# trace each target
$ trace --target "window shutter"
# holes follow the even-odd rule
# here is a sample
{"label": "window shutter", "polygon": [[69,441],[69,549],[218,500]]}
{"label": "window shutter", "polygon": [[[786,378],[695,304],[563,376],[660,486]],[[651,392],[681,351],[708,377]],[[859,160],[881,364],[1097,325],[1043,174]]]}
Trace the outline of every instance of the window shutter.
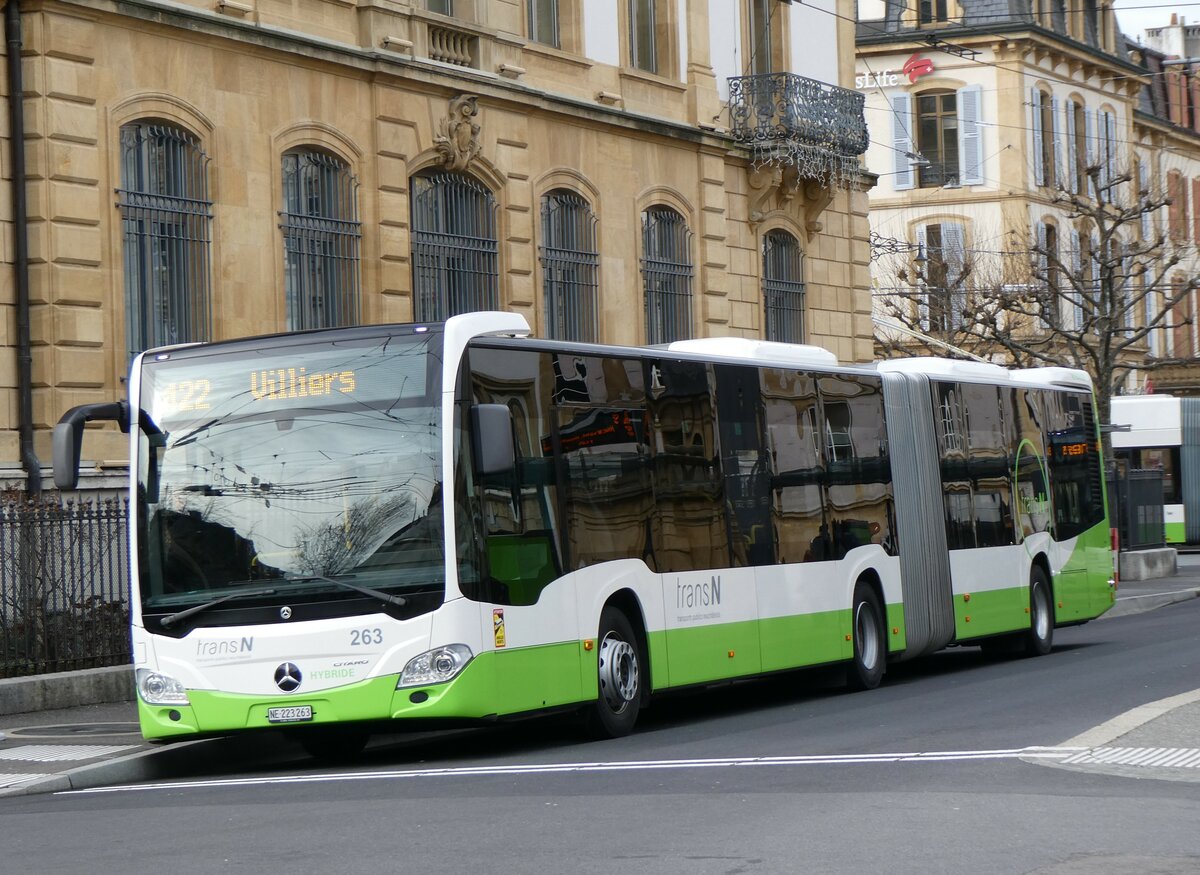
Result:
{"label": "window shutter", "polygon": [[1085,173],[1087,173],[1087,192],[1090,197],[1095,198],[1097,194],[1089,169],[1097,163],[1096,112],[1091,109],[1085,109],[1085,138],[1084,142],[1085,148]]}
{"label": "window shutter", "polygon": [[[922,331],[928,331],[930,327],[929,320],[929,311],[927,297],[928,293],[923,285],[918,291],[918,298],[917,305],[919,324]],[[918,253],[928,259],[930,255],[927,249],[927,236],[925,226],[920,226],[917,230]]]}
{"label": "window shutter", "polygon": [[1045,329],[1050,327],[1047,317],[1058,305],[1051,292],[1048,273],[1050,267],[1048,256],[1046,251],[1048,238],[1047,223],[1039,221],[1036,225],[1036,236],[1038,272],[1042,278],[1038,280],[1038,289],[1040,302],[1038,324],[1040,328]]}
{"label": "window shutter", "polygon": [[1099,166],[1098,180],[1101,190],[1105,189],[1108,185],[1110,168],[1109,151],[1110,142],[1108,138],[1110,115],[1107,111],[1101,111],[1098,116],[1097,143],[1097,155],[1095,159]]}
{"label": "window shutter", "polygon": [[908,94],[898,94],[891,98],[893,115],[892,122],[893,127],[894,187],[896,191],[912,189],[914,185],[914,173],[912,160],[908,156],[915,150],[911,134],[913,128],[912,111],[912,97]]}
{"label": "window shutter", "polygon": [[[1107,113],[1105,132],[1106,148],[1107,179],[1110,183],[1117,177],[1117,144],[1116,117],[1114,113]],[[1113,201],[1113,194],[1110,190],[1109,201]]]}
{"label": "window shutter", "polygon": [[1097,234],[1093,234],[1090,238],[1090,281],[1087,287],[1088,311],[1094,318],[1107,310],[1109,301],[1101,301],[1101,293],[1102,289],[1100,241]]}
{"label": "window shutter", "polygon": [[1045,133],[1042,124],[1042,92],[1036,87],[1031,87],[1030,92],[1031,98],[1030,102],[1032,121],[1031,128],[1033,139],[1033,161],[1035,181],[1036,186],[1043,186],[1047,184],[1042,157]]}
{"label": "window shutter", "polygon": [[[1145,289],[1146,280],[1143,274],[1142,283],[1142,289],[1145,318],[1145,325],[1150,327],[1156,316],[1155,300],[1157,293],[1154,289]],[[1154,328],[1148,334],[1150,356],[1156,357],[1160,356],[1160,328]]]}
{"label": "window shutter", "polygon": [[964,185],[978,185],[984,183],[984,175],[982,145],[982,133],[979,124],[981,118],[982,86],[975,85],[961,89],[958,93],[958,103],[960,120],[959,133],[959,143],[961,166],[960,183]]}
{"label": "window shutter", "polygon": [[1122,278],[1121,286],[1120,303],[1122,310],[1122,322],[1127,337],[1131,334],[1134,325],[1133,314],[1134,305],[1132,300],[1133,288],[1132,274],[1133,266],[1133,258],[1129,255],[1124,255],[1121,262]]}
{"label": "window shutter", "polygon": [[1193,234],[1194,242],[1200,246],[1200,178],[1194,178],[1192,182]]}
{"label": "window shutter", "polygon": [[1060,100],[1056,97],[1052,97],[1052,110],[1051,114],[1053,145],[1054,171],[1053,180],[1047,182],[1057,187],[1062,187],[1066,184],[1064,162],[1062,130],[1060,120]]}
{"label": "window shutter", "polygon": [[1076,160],[1077,150],[1077,133],[1075,129],[1075,116],[1074,109],[1076,104],[1072,101],[1066,101],[1065,106],[1065,115],[1067,138],[1067,161],[1068,191],[1072,193],[1079,193],[1078,169]]}
{"label": "window shutter", "polygon": [[1082,240],[1079,231],[1072,230],[1072,248],[1071,252],[1072,266],[1072,279],[1069,294],[1072,314],[1071,323],[1075,329],[1081,329],[1083,324],[1083,309],[1081,295],[1082,276],[1081,271],[1082,256],[1081,249]]}
{"label": "window shutter", "polygon": [[949,292],[950,320],[951,327],[958,328],[963,325],[966,308],[966,289],[960,285],[963,275],[965,259],[964,226],[959,223],[942,223],[943,241],[943,257],[947,267],[947,284]]}
{"label": "window shutter", "polygon": [[[1149,169],[1147,156],[1143,156],[1138,164],[1138,203],[1141,204],[1149,200]],[[1149,211],[1141,213],[1141,233],[1144,240],[1151,240],[1153,233],[1152,215]]]}

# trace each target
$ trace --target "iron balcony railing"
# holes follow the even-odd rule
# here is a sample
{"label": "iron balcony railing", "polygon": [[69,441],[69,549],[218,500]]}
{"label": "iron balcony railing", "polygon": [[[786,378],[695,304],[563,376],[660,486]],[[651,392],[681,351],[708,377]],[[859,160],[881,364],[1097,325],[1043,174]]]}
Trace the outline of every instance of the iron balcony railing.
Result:
{"label": "iron balcony railing", "polygon": [[751,149],[756,163],[783,163],[796,165],[801,176],[829,183],[846,184],[858,174],[858,155],[865,153],[868,143],[868,133],[864,115],[864,94],[790,73],[771,73],[729,78],[729,102],[732,135],[738,143]]}

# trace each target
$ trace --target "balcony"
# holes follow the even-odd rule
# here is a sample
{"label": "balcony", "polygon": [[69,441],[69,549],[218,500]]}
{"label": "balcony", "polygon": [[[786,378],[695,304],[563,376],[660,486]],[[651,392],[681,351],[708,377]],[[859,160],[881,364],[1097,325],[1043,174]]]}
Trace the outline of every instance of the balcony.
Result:
{"label": "balcony", "polygon": [[755,166],[770,164],[793,166],[802,178],[815,180],[825,185],[847,187],[858,177],[859,157],[868,146],[868,133],[864,115],[864,95],[788,72],[729,78],[729,101],[732,135],[737,142],[751,151]]}

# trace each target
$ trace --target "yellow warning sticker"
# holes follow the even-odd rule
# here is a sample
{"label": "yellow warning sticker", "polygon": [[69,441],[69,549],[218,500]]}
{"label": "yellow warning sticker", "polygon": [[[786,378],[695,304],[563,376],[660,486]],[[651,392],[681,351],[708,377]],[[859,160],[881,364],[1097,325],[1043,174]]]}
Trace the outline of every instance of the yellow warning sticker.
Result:
{"label": "yellow warning sticker", "polygon": [[494,639],[496,647],[501,648],[506,646],[504,618],[504,611],[500,608],[494,608],[493,613]]}

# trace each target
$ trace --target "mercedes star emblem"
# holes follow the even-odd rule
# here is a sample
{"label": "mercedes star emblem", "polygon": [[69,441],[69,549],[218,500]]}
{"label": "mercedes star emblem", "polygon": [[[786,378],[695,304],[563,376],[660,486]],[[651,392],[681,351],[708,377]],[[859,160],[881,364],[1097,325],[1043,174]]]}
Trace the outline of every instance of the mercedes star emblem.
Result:
{"label": "mercedes star emblem", "polygon": [[280,608],[280,615],[282,619],[287,620],[291,618],[292,614],[292,609],[288,606],[284,606]]}
{"label": "mercedes star emblem", "polygon": [[284,692],[292,692],[300,687],[302,680],[302,674],[298,666],[290,662],[285,662],[278,667],[275,672],[274,677],[275,682],[279,689]]}

